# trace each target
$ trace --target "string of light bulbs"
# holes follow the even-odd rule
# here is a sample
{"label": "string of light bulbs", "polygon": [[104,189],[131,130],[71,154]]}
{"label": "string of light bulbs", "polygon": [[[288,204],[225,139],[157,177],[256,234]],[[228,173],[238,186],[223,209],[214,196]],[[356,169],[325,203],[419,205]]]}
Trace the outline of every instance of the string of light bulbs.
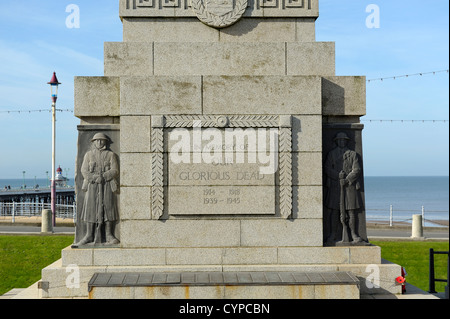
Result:
{"label": "string of light bulbs", "polygon": [[[428,122],[437,123],[448,123],[449,121],[450,120],[432,119],[418,119],[414,120],[408,119],[363,119],[360,121],[365,122],[373,123],[371,122],[380,123],[388,122],[392,123],[394,122],[409,123],[424,123]],[[38,110],[4,110],[0,111],[0,113],[17,113],[19,114],[24,113],[51,112],[51,110],[45,109],[42,109]],[[57,112],[68,112],[72,113],[75,112],[71,109],[56,109]]]}
{"label": "string of light bulbs", "polygon": [[[367,80],[368,83],[376,81],[382,81],[390,79],[407,78],[415,76],[420,76],[432,74],[435,75],[438,73],[449,73],[449,68],[444,70],[433,71],[427,72],[421,72],[413,74],[398,75],[396,76],[377,78]],[[362,121],[375,122],[413,122],[411,123],[418,122],[448,122],[448,120],[398,120],[380,119],[382,120],[375,119],[365,120]],[[31,113],[51,112],[51,109],[38,109],[34,110],[0,110],[0,113]],[[71,109],[56,109],[56,111],[61,112],[69,112],[73,113],[75,111]]]}
{"label": "string of light bulbs", "polygon": [[415,76],[420,76],[432,74],[435,75],[438,73],[442,73],[446,72],[447,74],[449,73],[449,69],[445,69],[447,70],[432,71],[428,72],[422,72],[413,74],[399,75],[395,76],[378,78],[370,79],[367,80],[368,83],[376,81],[382,81],[390,79],[394,79],[393,80],[400,78],[407,78]]}
{"label": "string of light bulbs", "polygon": [[[49,109],[38,109],[34,110],[0,110],[0,113],[37,113],[46,112],[50,112],[53,110]],[[55,111],[60,112],[69,112],[73,113],[74,111],[70,109],[55,109]]]}
{"label": "string of light bulbs", "polygon": [[373,123],[371,122],[380,123],[387,122],[394,123],[392,122],[411,123],[424,123],[428,122],[437,123],[447,123],[450,121],[448,120],[423,120],[414,120],[394,119],[363,119],[360,121],[365,122]]}

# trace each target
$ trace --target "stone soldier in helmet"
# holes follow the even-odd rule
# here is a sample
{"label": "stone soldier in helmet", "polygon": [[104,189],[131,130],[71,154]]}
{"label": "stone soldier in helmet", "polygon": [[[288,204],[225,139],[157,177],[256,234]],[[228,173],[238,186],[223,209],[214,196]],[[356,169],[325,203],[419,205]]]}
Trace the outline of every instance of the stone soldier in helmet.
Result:
{"label": "stone soldier in helmet", "polygon": [[[337,233],[341,223],[344,228],[345,233],[347,226],[350,230],[351,238],[355,244],[362,241],[358,233],[358,212],[361,210],[360,189],[359,179],[361,174],[361,169],[357,153],[349,149],[347,146],[349,139],[345,133],[341,132],[336,135],[334,140],[337,145],[337,147],[330,151],[326,159],[325,166],[325,173],[327,177],[326,184],[328,190],[325,200],[325,205],[328,209],[331,231],[327,239],[327,244],[332,244],[336,242]],[[341,240],[346,241],[346,237]]]}
{"label": "stone soldier in helmet", "polygon": [[[80,218],[86,225],[86,234],[77,245],[83,245],[94,242],[97,243],[118,244],[119,240],[114,235],[114,231],[115,225],[119,219],[116,195],[118,191],[118,184],[116,179],[119,175],[119,171],[118,162],[115,154],[108,149],[109,138],[104,133],[97,133],[91,140],[91,150],[86,153],[82,164],[81,171],[84,179],[82,189],[86,193]],[[102,236],[103,231],[104,226],[104,236]]]}

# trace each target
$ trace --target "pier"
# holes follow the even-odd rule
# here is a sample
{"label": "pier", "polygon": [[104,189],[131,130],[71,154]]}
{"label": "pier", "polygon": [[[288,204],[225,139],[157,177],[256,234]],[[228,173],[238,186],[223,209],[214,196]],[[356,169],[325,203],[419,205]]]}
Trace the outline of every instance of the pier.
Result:
{"label": "pier", "polygon": [[[0,190],[0,203],[10,203],[14,202],[21,203],[51,203],[51,192],[50,188],[43,188],[41,189],[20,189],[4,190]],[[72,205],[75,200],[75,190],[72,186],[71,188],[56,188],[56,204]]]}
{"label": "pier", "polygon": [[[50,188],[44,188],[40,189],[23,189],[1,190],[0,193],[0,217],[11,217],[13,223],[16,216],[26,216],[28,217],[41,215],[42,210],[47,209],[51,209],[51,193]],[[64,218],[70,217],[75,219],[76,206],[75,197],[75,190],[72,186],[71,188],[56,188],[56,212],[57,216]]]}

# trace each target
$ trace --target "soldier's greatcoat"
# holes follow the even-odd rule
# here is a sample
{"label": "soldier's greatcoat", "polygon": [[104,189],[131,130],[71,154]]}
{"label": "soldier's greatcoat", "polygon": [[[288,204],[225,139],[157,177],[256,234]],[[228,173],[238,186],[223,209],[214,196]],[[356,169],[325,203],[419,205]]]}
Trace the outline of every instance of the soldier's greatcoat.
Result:
{"label": "soldier's greatcoat", "polygon": [[348,147],[342,148],[338,147],[329,152],[325,164],[325,170],[327,177],[326,185],[328,189],[325,200],[326,207],[336,210],[340,210],[340,194],[341,188],[339,178],[339,173],[344,170],[345,174],[345,177],[348,182],[345,188],[345,210],[356,210],[361,207],[361,203],[359,191],[360,187],[359,179],[361,172],[361,168],[359,162],[357,153],[347,148]]}
{"label": "soldier's greatcoat", "polygon": [[[101,150],[94,147],[89,151],[85,155],[81,169],[81,172],[84,178],[82,190],[86,192],[82,211],[80,217],[82,221],[92,223],[101,223],[111,221],[117,221],[119,217],[116,198],[115,194],[118,190],[118,185],[115,179],[119,176],[118,162],[115,154],[104,147]],[[98,179],[101,175],[102,179]]]}

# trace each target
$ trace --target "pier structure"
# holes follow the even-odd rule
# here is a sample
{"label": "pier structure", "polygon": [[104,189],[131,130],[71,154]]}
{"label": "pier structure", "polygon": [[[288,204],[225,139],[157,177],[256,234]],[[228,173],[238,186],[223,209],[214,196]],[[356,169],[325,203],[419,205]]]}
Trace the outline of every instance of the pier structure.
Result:
{"label": "pier structure", "polygon": [[[11,203],[19,203],[21,204],[26,203],[30,205],[23,206],[18,206],[28,210],[32,210],[35,214],[40,213],[41,207],[44,207],[44,204],[51,204],[51,192],[50,188],[45,188],[43,189],[19,189],[4,191],[0,191],[0,213],[3,213],[3,210],[10,209]],[[68,205],[66,206],[74,205],[75,201],[75,188],[56,188],[56,204],[59,205]]]}

